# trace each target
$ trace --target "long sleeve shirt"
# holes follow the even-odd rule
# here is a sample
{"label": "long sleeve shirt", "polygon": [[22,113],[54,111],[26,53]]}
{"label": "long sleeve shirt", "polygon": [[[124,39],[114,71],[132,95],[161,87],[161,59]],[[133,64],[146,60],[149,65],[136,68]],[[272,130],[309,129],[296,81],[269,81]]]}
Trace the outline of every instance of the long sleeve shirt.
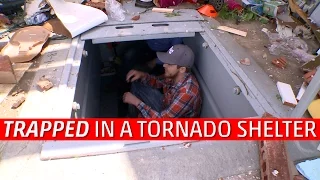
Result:
{"label": "long sleeve shirt", "polygon": [[147,75],[145,79],[141,82],[155,88],[163,88],[164,95],[163,104],[163,110],[159,113],[143,102],[139,103],[137,107],[140,111],[142,117],[147,118],[160,118],[195,117],[199,117],[202,102],[199,85],[195,77],[190,73],[186,73],[184,78],[179,82],[174,85],[172,81],[161,76],[156,77],[151,75]]}

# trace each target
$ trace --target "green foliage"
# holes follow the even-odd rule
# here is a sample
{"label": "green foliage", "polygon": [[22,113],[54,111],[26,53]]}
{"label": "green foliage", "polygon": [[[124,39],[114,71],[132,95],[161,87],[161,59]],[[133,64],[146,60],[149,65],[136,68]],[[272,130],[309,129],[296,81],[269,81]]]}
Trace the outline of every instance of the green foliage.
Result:
{"label": "green foliage", "polygon": [[177,12],[167,13],[165,13],[165,17],[170,17],[181,16],[180,13],[182,12],[178,11]]}
{"label": "green foliage", "polygon": [[236,10],[229,10],[226,4],[225,4],[221,10],[219,12],[219,17],[221,17],[223,19],[238,19],[240,21],[248,21],[255,20],[256,18],[256,16],[251,10],[247,9],[244,8],[242,11]]}

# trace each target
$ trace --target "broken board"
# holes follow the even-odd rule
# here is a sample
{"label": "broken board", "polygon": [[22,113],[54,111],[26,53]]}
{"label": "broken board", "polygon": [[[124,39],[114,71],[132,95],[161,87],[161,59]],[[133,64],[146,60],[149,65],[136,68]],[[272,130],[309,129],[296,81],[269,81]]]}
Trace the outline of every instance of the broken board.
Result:
{"label": "broken board", "polygon": [[225,26],[220,26],[216,29],[220,30],[232,33],[238,35],[245,37],[246,37],[247,33],[248,32],[246,32],[232,28]]}

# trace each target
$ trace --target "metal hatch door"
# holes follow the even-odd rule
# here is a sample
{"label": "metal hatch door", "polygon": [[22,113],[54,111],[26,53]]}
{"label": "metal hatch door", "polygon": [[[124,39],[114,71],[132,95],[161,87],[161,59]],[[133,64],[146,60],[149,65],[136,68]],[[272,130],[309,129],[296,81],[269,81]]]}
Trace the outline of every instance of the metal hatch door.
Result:
{"label": "metal hatch door", "polygon": [[[111,18],[106,22],[86,32],[81,35],[81,40],[92,40],[92,43],[95,44],[111,42],[132,41],[136,40],[155,39],[161,38],[182,37],[194,37],[196,32],[202,32],[204,31],[202,27],[199,22],[204,21],[203,17],[199,14],[197,10],[191,9],[184,9],[174,10],[174,13],[178,16],[172,16],[168,17],[165,13],[154,12],[150,9],[135,7],[133,2],[131,3],[125,3],[123,6],[126,11],[126,19],[123,21],[116,21]],[[135,21],[130,19],[140,13],[140,19]]]}
{"label": "metal hatch door", "polygon": [[[140,19],[136,21],[131,20],[133,13],[142,12],[146,9],[135,7],[133,3],[125,3],[124,7],[129,13],[126,14],[126,20],[121,22],[111,20],[92,29],[86,32],[81,35],[81,41],[92,40],[93,44],[112,42],[130,41],[139,40],[164,38],[181,37],[195,37],[196,32],[202,32],[204,31],[200,23],[204,19],[196,10],[188,9],[175,10],[176,13],[179,13],[179,16],[170,17],[166,17],[164,13],[157,13],[150,10],[140,14]],[[44,143],[42,149],[40,157],[41,160],[47,160],[79,157],[115,153],[124,152],[155,147],[159,147],[184,143],[184,141],[49,141]]]}

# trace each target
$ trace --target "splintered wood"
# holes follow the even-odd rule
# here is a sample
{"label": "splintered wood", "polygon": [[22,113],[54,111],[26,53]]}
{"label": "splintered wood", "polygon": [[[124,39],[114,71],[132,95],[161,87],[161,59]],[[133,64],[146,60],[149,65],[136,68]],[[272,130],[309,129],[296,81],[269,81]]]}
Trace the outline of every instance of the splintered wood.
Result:
{"label": "splintered wood", "polygon": [[42,76],[38,82],[37,84],[39,88],[40,87],[42,91],[47,91],[53,87],[53,83],[44,76]]}
{"label": "splintered wood", "polygon": [[245,37],[247,36],[247,32],[246,32],[236,29],[225,26],[220,26],[216,29],[228,32],[239,35]]}

